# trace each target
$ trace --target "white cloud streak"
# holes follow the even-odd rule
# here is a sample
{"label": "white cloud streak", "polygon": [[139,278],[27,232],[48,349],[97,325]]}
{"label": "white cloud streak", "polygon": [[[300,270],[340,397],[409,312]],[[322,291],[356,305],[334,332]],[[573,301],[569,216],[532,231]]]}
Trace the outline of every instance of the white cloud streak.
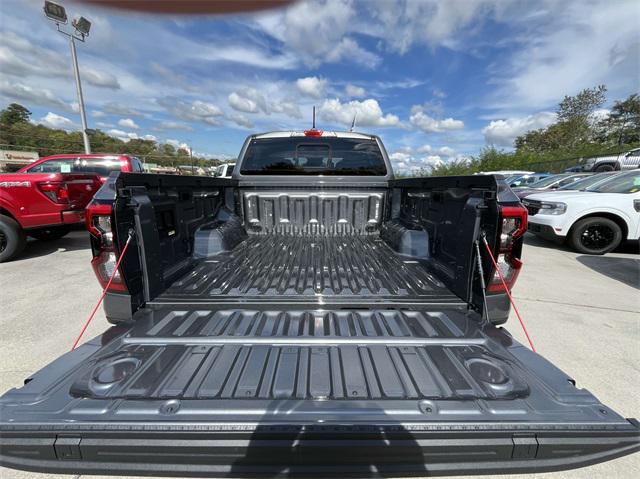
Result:
{"label": "white cloud streak", "polygon": [[529,131],[543,128],[553,123],[556,119],[556,114],[552,112],[542,112],[519,118],[511,118],[491,121],[487,126],[481,129],[487,143],[499,146],[512,147],[515,138]]}

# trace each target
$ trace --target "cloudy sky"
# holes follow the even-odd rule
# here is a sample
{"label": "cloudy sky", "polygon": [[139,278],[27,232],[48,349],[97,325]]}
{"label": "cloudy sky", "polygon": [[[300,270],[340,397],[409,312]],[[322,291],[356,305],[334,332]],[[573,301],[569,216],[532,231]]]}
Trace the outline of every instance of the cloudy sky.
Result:
{"label": "cloudy sky", "polygon": [[[640,89],[640,2],[620,0],[553,0],[531,1],[504,0],[390,1],[323,0],[298,2],[287,9],[233,17],[171,17],[124,13],[63,1],[70,16],[83,15],[93,22],[90,38],[78,47],[89,126],[123,139],[140,137],[193,145],[194,151],[210,155],[234,157],[248,133],[280,129],[302,129],[310,126],[312,105],[318,107],[318,126],[323,129],[346,129],[357,112],[358,130],[381,134],[398,168],[409,169],[476,153],[485,143],[510,148],[514,137],[530,129],[543,127],[553,121],[555,105],[565,95],[605,82],[609,89],[609,104]],[[32,109],[34,121],[53,127],[75,129],[79,121],[67,41],[42,14],[42,2],[2,0],[0,6],[0,98],[3,107],[14,100]]]}

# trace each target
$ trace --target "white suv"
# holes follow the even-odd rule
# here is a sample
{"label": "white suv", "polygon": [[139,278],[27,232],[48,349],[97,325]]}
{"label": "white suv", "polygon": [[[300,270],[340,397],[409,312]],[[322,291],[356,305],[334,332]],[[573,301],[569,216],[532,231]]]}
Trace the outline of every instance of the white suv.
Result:
{"label": "white suv", "polygon": [[582,253],[593,254],[604,254],[613,250],[624,240],[637,241],[640,237],[640,169],[616,175],[584,191],[543,193],[531,195],[522,201],[529,213],[529,230],[537,235],[560,242],[567,241],[571,247]]}

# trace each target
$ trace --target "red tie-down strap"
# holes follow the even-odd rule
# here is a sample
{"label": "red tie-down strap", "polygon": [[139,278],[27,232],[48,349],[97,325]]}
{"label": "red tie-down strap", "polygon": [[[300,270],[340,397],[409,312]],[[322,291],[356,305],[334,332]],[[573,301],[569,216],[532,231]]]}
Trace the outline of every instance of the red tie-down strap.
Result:
{"label": "red tie-down strap", "polygon": [[536,352],[536,349],[528,332],[524,322],[516,305],[509,289],[504,278],[501,270],[498,265],[489,245],[485,237],[483,237],[483,242],[491,260],[495,269],[496,269],[505,291],[527,339],[533,352]]}
{"label": "red tie-down strap", "polygon": [[130,233],[118,259],[114,269],[97,303],[93,309],[89,317],[72,346],[71,350],[73,351],[77,346],[86,330],[93,319],[98,309],[102,303],[106,294],[110,287],[113,280],[119,269],[120,264],[123,259],[131,241],[133,235]]}

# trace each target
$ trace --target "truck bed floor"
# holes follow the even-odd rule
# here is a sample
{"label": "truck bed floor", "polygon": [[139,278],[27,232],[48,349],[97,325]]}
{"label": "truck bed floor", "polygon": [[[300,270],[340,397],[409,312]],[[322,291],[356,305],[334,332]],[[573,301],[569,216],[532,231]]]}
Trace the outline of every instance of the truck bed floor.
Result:
{"label": "truck bed floor", "polygon": [[198,264],[184,277],[176,281],[158,300],[209,300],[219,296],[248,298],[253,297],[283,299],[287,297],[298,300],[315,301],[320,296],[361,299],[368,297],[397,299],[427,299],[435,301],[460,302],[435,276],[430,274],[420,260],[397,254],[377,235],[329,236],[312,236],[256,235],[248,238],[232,251],[219,254]]}

